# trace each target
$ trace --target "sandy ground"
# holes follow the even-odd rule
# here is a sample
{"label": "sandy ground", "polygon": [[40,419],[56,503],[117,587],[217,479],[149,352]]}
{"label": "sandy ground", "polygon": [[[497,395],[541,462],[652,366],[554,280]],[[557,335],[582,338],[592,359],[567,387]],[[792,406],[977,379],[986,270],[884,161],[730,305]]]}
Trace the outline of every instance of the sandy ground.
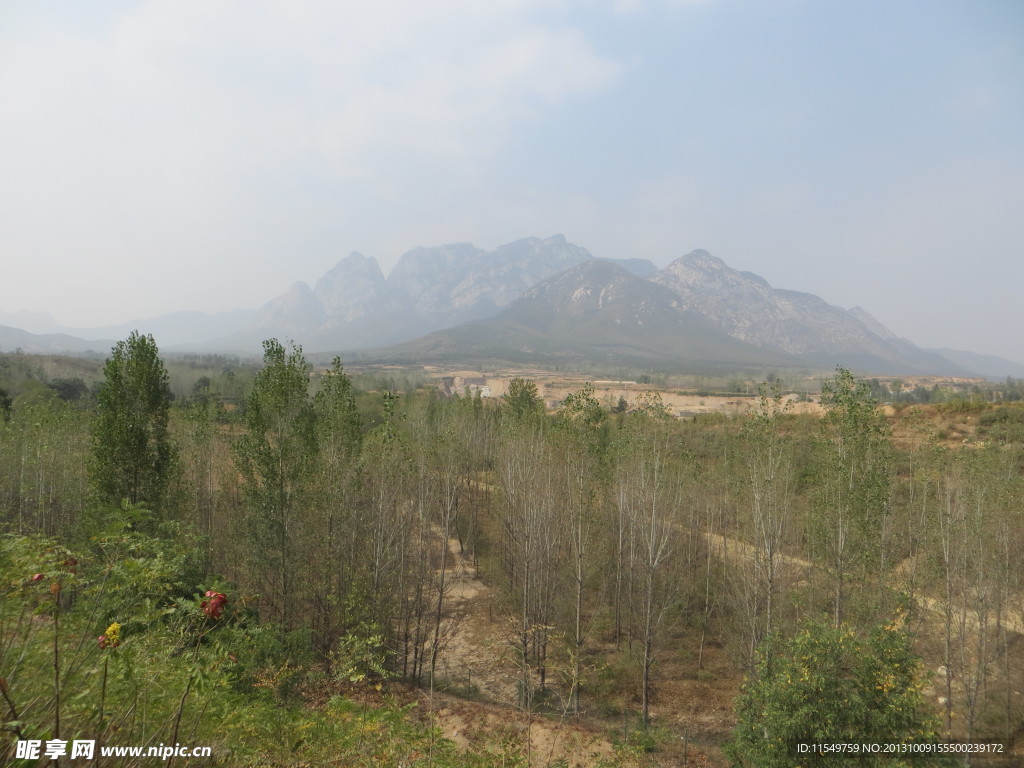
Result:
{"label": "sandy ground", "polygon": [[[610,406],[617,404],[621,396],[633,407],[641,398],[656,393],[664,404],[675,414],[684,416],[706,413],[740,414],[755,406],[758,400],[755,396],[731,396],[699,395],[673,389],[662,389],[649,385],[625,381],[592,380],[596,398]],[[507,392],[510,381],[514,378],[523,378],[536,382],[539,393],[549,408],[556,408],[568,394],[580,391],[587,382],[584,378],[574,378],[561,374],[532,370],[506,370],[498,374],[487,375],[477,371],[442,371],[438,369],[427,369],[431,375],[452,377],[461,382],[469,381],[478,382],[483,381],[491,398],[502,398]],[[811,402],[796,402],[796,397],[791,397],[791,408],[794,413],[821,413],[821,405]]]}
{"label": "sandy ground", "polygon": [[423,692],[424,704],[436,719],[444,735],[466,749],[471,749],[475,743],[500,737],[520,746],[530,757],[533,766],[566,765],[572,768],[588,768],[602,758],[610,759],[614,754],[610,739],[600,731],[566,718],[555,719],[526,712],[516,706],[518,670],[509,640],[512,623],[495,612],[492,588],[485,584],[467,559],[463,557],[458,539],[448,541],[451,565],[446,589],[447,613],[450,623],[439,658],[439,678],[454,689],[468,692],[475,700],[444,694]]}

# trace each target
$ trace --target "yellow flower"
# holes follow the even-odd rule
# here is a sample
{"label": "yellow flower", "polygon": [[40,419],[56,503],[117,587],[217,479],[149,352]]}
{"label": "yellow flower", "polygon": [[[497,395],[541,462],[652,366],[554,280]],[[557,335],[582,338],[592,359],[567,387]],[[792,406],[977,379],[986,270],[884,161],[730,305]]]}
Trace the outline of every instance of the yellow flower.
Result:
{"label": "yellow flower", "polygon": [[119,646],[121,641],[120,634],[121,624],[117,622],[113,622],[99,638],[99,644],[101,649],[111,648]]}

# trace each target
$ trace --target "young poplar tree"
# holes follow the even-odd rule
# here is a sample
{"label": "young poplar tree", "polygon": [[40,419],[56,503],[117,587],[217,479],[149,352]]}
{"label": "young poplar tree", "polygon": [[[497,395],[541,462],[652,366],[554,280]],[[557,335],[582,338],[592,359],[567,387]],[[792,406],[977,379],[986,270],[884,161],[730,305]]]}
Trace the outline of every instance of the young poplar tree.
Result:
{"label": "young poplar tree", "polygon": [[203,377],[194,385],[191,396],[177,407],[181,418],[175,423],[180,458],[177,482],[173,487],[175,495],[174,504],[182,518],[191,522],[204,539],[207,561],[212,562],[214,546],[221,543],[215,535],[218,522],[215,518],[219,498],[222,494],[223,478],[219,476],[218,451],[221,436],[218,427],[225,414],[219,395],[212,381],[207,377]]}
{"label": "young poplar tree", "polygon": [[248,512],[246,524],[250,545],[251,574],[260,595],[260,609],[263,620],[282,623],[287,630],[294,627],[308,596],[295,590],[298,584],[296,540],[299,533],[298,518],[303,507],[309,500],[309,475],[315,451],[312,406],[308,396],[309,373],[300,346],[293,346],[289,352],[275,339],[264,341],[264,367],[257,375],[246,407],[246,433],[235,446],[236,465],[242,477],[242,495]]}
{"label": "young poplar tree", "polygon": [[822,435],[816,447],[816,467],[812,522],[820,560],[830,574],[834,626],[847,620],[854,584],[874,589],[859,590],[859,596],[877,607],[884,587],[886,528],[889,516],[893,461],[888,426],[865,382],[857,382],[849,370],[838,368],[835,376],[822,387],[823,400],[828,410],[822,422]]}
{"label": "young poplar tree", "polygon": [[313,402],[314,428],[317,450],[313,488],[312,518],[305,527],[303,542],[307,560],[304,571],[317,574],[310,584],[313,613],[313,638],[315,647],[327,659],[348,623],[356,618],[345,615],[347,607],[357,600],[367,600],[365,590],[358,590],[359,574],[365,567],[362,556],[365,548],[359,517],[359,481],[362,441],[361,420],[356,404],[350,379],[344,371],[339,358],[335,358],[330,369],[324,372]]}
{"label": "young poplar tree", "polygon": [[616,547],[626,553],[615,558],[627,577],[626,601],[630,623],[630,636],[636,635],[641,647],[641,710],[643,727],[649,726],[653,667],[672,613],[680,607],[679,592],[684,587],[685,575],[680,572],[684,534],[678,516],[683,503],[683,471],[672,433],[673,422],[668,412],[656,397],[647,399],[638,410],[629,415],[615,445],[614,495],[616,499],[618,530],[626,530],[616,538],[626,542]]}
{"label": "young poplar tree", "polygon": [[581,391],[567,396],[551,434],[553,446],[560,459],[560,470],[563,475],[563,514],[567,521],[570,557],[570,579],[573,585],[574,605],[572,612],[572,664],[570,688],[570,706],[574,714],[579,714],[582,686],[582,651],[587,638],[586,609],[595,565],[592,550],[606,490],[606,468],[608,448],[608,432],[607,415],[594,395],[593,386],[588,382]]}
{"label": "young poplar tree", "polygon": [[536,383],[531,380],[519,378],[512,378],[507,391],[503,398],[502,413],[503,420],[507,423],[519,424],[539,422],[544,416],[544,404],[539,395]]}
{"label": "young poplar tree", "polygon": [[364,545],[364,573],[371,619],[386,630],[390,629],[396,670],[403,676],[417,681],[421,678],[424,661],[423,653],[429,626],[430,601],[428,588],[432,574],[430,559],[430,530],[423,511],[413,501],[417,475],[403,414],[395,411],[399,401],[398,395],[384,392],[382,422],[363,440],[363,492],[365,496],[365,510],[360,529]]}
{"label": "young poplar tree", "polygon": [[23,535],[38,530],[50,535],[66,534],[74,528],[88,495],[85,458],[90,450],[89,415],[56,398],[23,405],[16,409],[8,422],[0,418],[0,518],[10,526],[9,530]]}
{"label": "young poplar tree", "polygon": [[133,331],[127,340],[117,342],[104,368],[105,380],[98,393],[96,415],[92,430],[92,455],[89,467],[90,482],[96,501],[104,505],[118,505],[125,499],[132,505],[144,502],[152,508],[158,509],[168,483],[173,462],[173,452],[168,430],[170,395],[168,377],[153,337]]}
{"label": "young poplar tree", "polygon": [[746,539],[752,546],[751,557],[740,560],[738,586],[739,597],[747,628],[749,659],[760,642],[773,631],[778,619],[778,598],[782,585],[782,548],[790,521],[795,481],[793,470],[793,447],[782,431],[782,420],[787,410],[781,390],[776,382],[761,385],[759,405],[747,418],[740,435],[742,450],[737,451],[740,523]]}
{"label": "young poplar tree", "polygon": [[519,703],[527,708],[532,704],[533,684],[529,671],[532,651],[542,689],[546,683],[546,660],[550,629],[554,622],[556,600],[566,585],[560,571],[568,544],[556,500],[553,457],[545,441],[540,423],[531,419],[507,418],[503,415],[503,435],[495,462],[496,477],[501,490],[496,507],[496,515],[502,526],[502,561],[512,603],[517,614],[515,645],[520,661]]}

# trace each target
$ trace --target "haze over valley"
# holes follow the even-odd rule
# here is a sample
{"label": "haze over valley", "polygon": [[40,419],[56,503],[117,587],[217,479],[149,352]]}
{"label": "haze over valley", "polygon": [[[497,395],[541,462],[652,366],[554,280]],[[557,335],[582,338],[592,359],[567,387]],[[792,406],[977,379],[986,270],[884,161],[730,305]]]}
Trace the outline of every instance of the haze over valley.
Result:
{"label": "haze over valley", "polygon": [[[737,271],[758,274],[774,287],[812,294],[843,308],[861,306],[891,332],[922,347],[962,350],[1024,362],[1017,306],[1024,273],[1022,102],[1024,20],[1017,3],[874,2],[813,8],[800,3],[649,0],[559,4],[509,3],[484,8],[454,0],[438,7],[401,2],[400,10],[358,8],[313,0],[303,15],[276,1],[254,8],[235,0],[207,8],[149,0],[132,0],[82,12],[20,4],[0,11],[0,231],[4,231],[0,324],[39,333],[118,326],[100,337],[113,341],[139,321],[186,311],[196,333],[151,325],[163,345],[224,337],[250,324],[229,313],[256,311],[300,280],[314,291],[350,250],[359,251],[388,277],[411,247],[466,242],[489,254],[523,236],[561,233],[599,258],[648,260],[661,269],[693,249],[702,247]],[[374,343],[409,339],[383,328]],[[370,342],[352,326],[353,347]],[[368,263],[364,286],[380,283]]]}

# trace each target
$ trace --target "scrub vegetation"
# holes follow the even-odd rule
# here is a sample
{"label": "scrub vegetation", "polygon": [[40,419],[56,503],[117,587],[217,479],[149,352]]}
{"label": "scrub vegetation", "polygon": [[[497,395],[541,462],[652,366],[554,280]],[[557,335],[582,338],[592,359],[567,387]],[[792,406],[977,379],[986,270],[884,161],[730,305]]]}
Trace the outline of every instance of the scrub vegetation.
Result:
{"label": "scrub vegetation", "polygon": [[743,412],[677,417],[654,392],[608,404],[586,384],[552,408],[529,378],[514,379],[502,399],[442,395],[421,376],[383,373],[353,377],[338,362],[314,368],[297,346],[267,340],[262,366],[214,357],[163,362],[153,338],[134,334],[116,345],[106,363],[15,355],[0,357],[0,693],[3,761],[14,764],[15,741],[91,739],[113,745],[210,745],[209,765],[553,766],[560,765],[832,765],[795,752],[800,742],[968,739],[1012,743],[1024,726],[1024,511],[1024,414],[1018,381],[952,396],[907,397],[906,390],[837,370],[820,391],[823,415],[793,412],[792,403],[808,394],[774,377],[760,385]]}

